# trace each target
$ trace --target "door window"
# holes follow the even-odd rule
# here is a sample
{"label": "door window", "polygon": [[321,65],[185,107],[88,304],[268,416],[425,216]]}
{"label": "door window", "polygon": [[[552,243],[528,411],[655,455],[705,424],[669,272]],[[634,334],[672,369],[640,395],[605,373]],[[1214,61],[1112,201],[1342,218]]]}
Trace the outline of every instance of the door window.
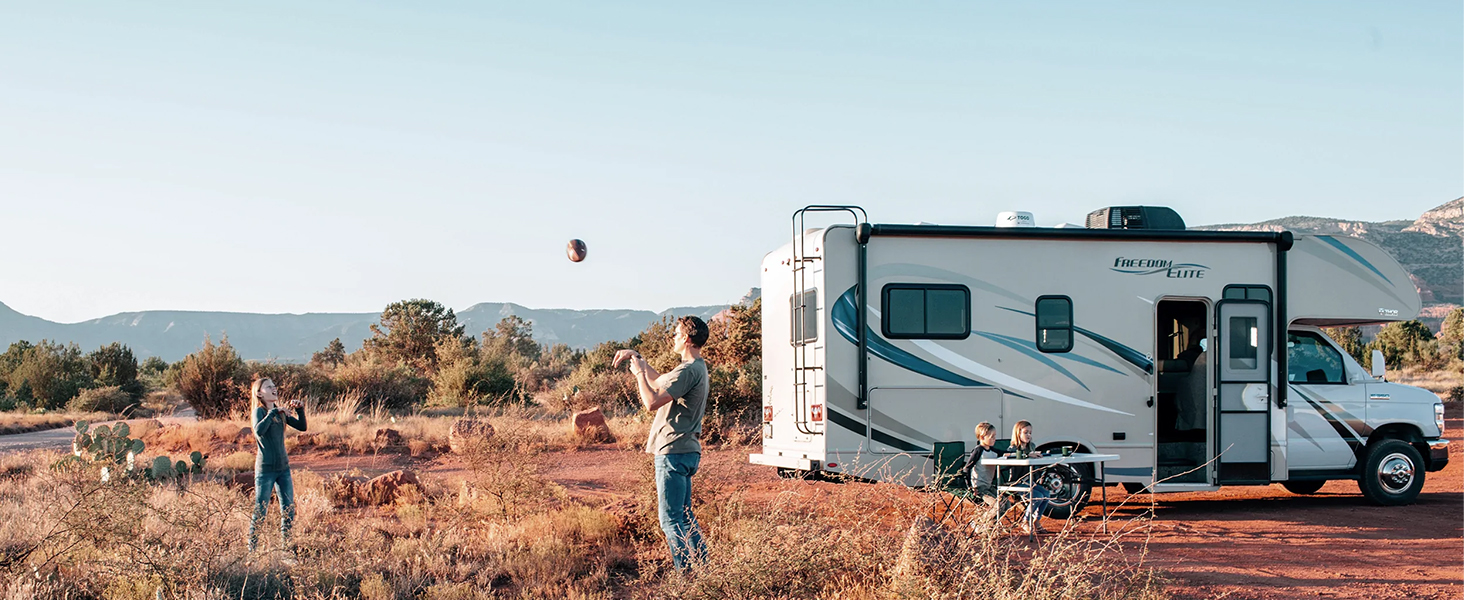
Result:
{"label": "door window", "polygon": [[1342,356],[1337,350],[1328,344],[1316,332],[1294,331],[1288,334],[1288,381],[1294,383],[1321,384],[1341,384],[1346,382]]}
{"label": "door window", "polygon": [[1229,368],[1236,370],[1248,370],[1257,368],[1259,351],[1259,333],[1258,320],[1254,317],[1237,316],[1229,318],[1228,323],[1229,338],[1228,343],[1228,351]]}

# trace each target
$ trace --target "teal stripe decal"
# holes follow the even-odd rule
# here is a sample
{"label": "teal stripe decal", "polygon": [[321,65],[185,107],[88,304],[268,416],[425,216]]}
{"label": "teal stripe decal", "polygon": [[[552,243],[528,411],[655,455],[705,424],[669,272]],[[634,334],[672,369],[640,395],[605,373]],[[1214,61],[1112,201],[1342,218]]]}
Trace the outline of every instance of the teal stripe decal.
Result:
{"label": "teal stripe decal", "polygon": [[1387,277],[1378,269],[1355,251],[1341,242],[1335,239],[1331,236],[1321,235],[1317,235],[1316,238],[1321,240],[1332,246],[1358,262],[1376,274],[1391,285],[1391,280]]}

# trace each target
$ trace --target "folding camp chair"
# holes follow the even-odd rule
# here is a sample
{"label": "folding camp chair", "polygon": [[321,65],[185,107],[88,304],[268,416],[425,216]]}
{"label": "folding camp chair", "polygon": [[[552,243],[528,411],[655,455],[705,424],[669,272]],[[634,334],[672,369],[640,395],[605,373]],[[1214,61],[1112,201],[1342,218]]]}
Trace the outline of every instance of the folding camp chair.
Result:
{"label": "folding camp chair", "polygon": [[962,473],[965,462],[965,442],[938,442],[933,444],[931,456],[935,463],[935,479],[933,487],[937,494],[936,507],[942,512],[936,522],[942,522],[965,500],[972,499],[967,479]]}

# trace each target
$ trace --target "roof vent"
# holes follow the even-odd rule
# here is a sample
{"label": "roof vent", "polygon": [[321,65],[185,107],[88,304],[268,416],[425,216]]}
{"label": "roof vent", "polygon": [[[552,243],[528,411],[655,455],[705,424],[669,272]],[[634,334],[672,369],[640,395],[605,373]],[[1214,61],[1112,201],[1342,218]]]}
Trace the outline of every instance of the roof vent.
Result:
{"label": "roof vent", "polygon": [[1087,214],[1086,227],[1096,229],[1139,229],[1162,230],[1184,230],[1186,227],[1181,217],[1173,210],[1167,207],[1147,206],[1128,206],[1124,207],[1107,207]]}
{"label": "roof vent", "polygon": [[1007,211],[999,213],[994,227],[1003,228],[1010,228],[1015,227],[1020,228],[1035,227],[1035,220],[1033,216],[1030,212],[1020,211]]}

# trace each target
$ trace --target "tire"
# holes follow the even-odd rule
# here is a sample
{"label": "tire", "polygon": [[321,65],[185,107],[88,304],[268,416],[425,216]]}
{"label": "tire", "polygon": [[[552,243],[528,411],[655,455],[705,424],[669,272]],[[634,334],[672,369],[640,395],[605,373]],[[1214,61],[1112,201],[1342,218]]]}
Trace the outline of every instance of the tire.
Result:
{"label": "tire", "polygon": [[1091,464],[1066,465],[1060,464],[1042,470],[1038,483],[1048,489],[1050,496],[1048,507],[1045,514],[1053,519],[1067,519],[1081,511],[1090,497],[1094,480],[1093,468]]}
{"label": "tire", "polygon": [[1327,482],[1326,480],[1306,480],[1302,481],[1288,481],[1282,483],[1283,487],[1291,493],[1299,495],[1309,495],[1317,493]]}
{"label": "tire", "polygon": [[1135,495],[1143,493],[1148,489],[1146,485],[1140,482],[1123,482],[1121,485],[1127,494],[1131,495]]}
{"label": "tire", "polygon": [[1425,476],[1424,464],[1421,455],[1411,444],[1390,438],[1369,447],[1361,471],[1358,485],[1363,495],[1372,503],[1383,506],[1393,506],[1409,504],[1415,501],[1424,484]]}

